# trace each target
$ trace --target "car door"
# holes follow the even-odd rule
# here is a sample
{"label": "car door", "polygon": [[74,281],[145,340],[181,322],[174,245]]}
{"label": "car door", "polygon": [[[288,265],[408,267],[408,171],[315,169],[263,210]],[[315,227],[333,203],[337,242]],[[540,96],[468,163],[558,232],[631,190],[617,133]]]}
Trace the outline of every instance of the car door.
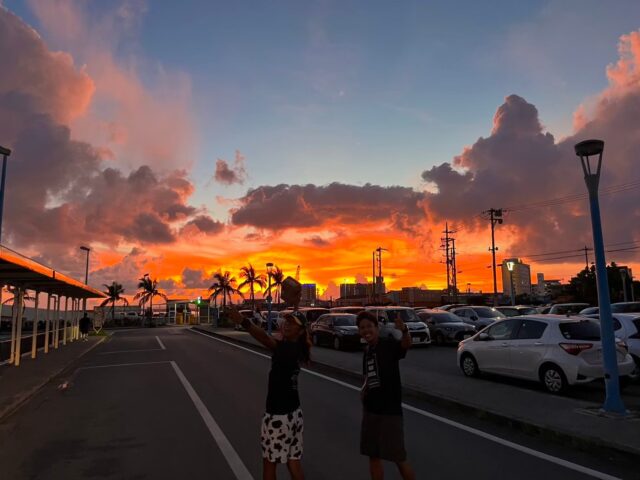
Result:
{"label": "car door", "polygon": [[512,373],[514,376],[536,380],[538,379],[538,370],[544,359],[549,346],[544,339],[548,326],[546,322],[538,320],[522,319],[517,327],[511,343],[511,363]]}
{"label": "car door", "polygon": [[512,319],[508,319],[499,322],[489,327],[485,332],[488,336],[483,340],[477,340],[481,343],[474,352],[480,370],[507,375],[511,374],[511,347],[512,337],[520,320]]}
{"label": "car door", "polygon": [[459,308],[457,309],[453,309],[452,312],[453,313],[462,319],[465,323],[469,324],[474,325],[474,322],[471,321],[470,316],[471,309],[465,308]]}

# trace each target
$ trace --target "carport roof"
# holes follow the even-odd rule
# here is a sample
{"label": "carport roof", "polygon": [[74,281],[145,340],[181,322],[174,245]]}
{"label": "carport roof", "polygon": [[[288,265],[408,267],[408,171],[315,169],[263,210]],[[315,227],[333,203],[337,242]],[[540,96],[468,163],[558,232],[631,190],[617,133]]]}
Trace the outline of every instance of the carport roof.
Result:
{"label": "carport roof", "polygon": [[101,292],[88,286],[83,283],[50,268],[4,246],[0,246],[0,283],[9,285],[67,297],[82,298],[103,298],[107,296]]}

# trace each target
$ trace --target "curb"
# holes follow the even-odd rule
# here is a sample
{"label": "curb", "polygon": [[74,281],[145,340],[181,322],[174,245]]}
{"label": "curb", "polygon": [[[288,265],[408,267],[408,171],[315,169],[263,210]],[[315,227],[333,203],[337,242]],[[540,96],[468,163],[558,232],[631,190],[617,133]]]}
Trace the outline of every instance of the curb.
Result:
{"label": "curb", "polygon": [[102,337],[87,349],[68,363],[52,373],[44,380],[34,387],[24,392],[15,399],[11,404],[0,410],[0,421],[2,421],[16,411],[44,387],[67,370],[68,368],[103,342],[110,337]]}
{"label": "curb", "polygon": [[[508,416],[492,410],[465,403],[442,394],[430,393],[419,389],[415,386],[403,384],[403,396],[429,402],[436,405],[472,415],[483,420],[488,420],[500,425],[509,427],[530,435],[555,442],[562,445],[574,447],[584,451],[597,453],[601,455],[622,455],[631,458],[636,461],[640,460],[640,450],[620,443],[606,442],[597,437],[581,436],[555,428]],[[361,373],[331,365],[314,361],[312,369],[327,373],[332,373],[355,380],[361,380]],[[192,329],[204,334],[233,343],[251,347],[264,352],[269,350],[253,343],[193,326]]]}

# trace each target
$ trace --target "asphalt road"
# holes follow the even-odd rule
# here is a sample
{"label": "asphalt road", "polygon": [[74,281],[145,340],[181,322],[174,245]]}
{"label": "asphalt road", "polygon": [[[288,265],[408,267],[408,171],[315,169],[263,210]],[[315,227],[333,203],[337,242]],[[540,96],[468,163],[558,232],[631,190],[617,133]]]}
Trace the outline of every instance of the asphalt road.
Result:
{"label": "asphalt road", "polygon": [[[264,355],[182,328],[161,328],[120,332],[88,355],[55,385],[50,385],[0,425],[0,478],[5,479],[207,479],[261,479],[260,464],[259,427],[264,406],[269,360]],[[520,433],[436,409],[431,405],[412,402],[405,410],[406,441],[410,460],[420,479],[483,479],[504,478],[531,479],[640,478],[637,467],[625,460],[601,458],[529,438]],[[300,387],[305,420],[305,454],[303,462],[307,479],[367,479],[367,460],[358,453],[360,414],[358,388],[349,382],[308,372],[301,375]],[[389,464],[386,478],[400,478]],[[288,478],[283,469],[279,477]]]}

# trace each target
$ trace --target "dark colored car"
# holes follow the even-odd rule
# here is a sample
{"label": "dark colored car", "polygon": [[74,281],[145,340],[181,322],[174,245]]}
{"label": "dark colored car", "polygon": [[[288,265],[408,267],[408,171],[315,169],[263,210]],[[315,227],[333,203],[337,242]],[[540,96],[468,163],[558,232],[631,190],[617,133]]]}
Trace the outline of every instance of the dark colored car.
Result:
{"label": "dark colored car", "polygon": [[442,345],[448,343],[456,343],[474,335],[477,331],[475,327],[464,322],[461,318],[454,314],[449,312],[437,310],[429,310],[425,309],[417,312],[418,315],[423,322],[427,324],[431,337],[436,344]]}
{"label": "dark colored car", "polygon": [[320,316],[311,326],[311,333],[313,344],[319,346],[330,346],[337,350],[350,347],[358,347],[362,344],[356,323],[356,315],[352,314],[338,313],[331,313]]}
{"label": "dark colored car", "polygon": [[[640,302],[618,302],[611,304],[611,313],[640,313]],[[595,315],[599,314],[599,307],[589,307],[579,312],[582,315]]]}
{"label": "dark colored car", "polygon": [[358,315],[357,314],[364,310],[364,307],[356,306],[346,306],[344,307],[334,307],[330,309],[330,313],[346,313]]}
{"label": "dark colored car", "polygon": [[512,317],[526,315],[530,315],[539,314],[538,309],[534,307],[524,306],[500,306],[495,308],[508,317]]}

